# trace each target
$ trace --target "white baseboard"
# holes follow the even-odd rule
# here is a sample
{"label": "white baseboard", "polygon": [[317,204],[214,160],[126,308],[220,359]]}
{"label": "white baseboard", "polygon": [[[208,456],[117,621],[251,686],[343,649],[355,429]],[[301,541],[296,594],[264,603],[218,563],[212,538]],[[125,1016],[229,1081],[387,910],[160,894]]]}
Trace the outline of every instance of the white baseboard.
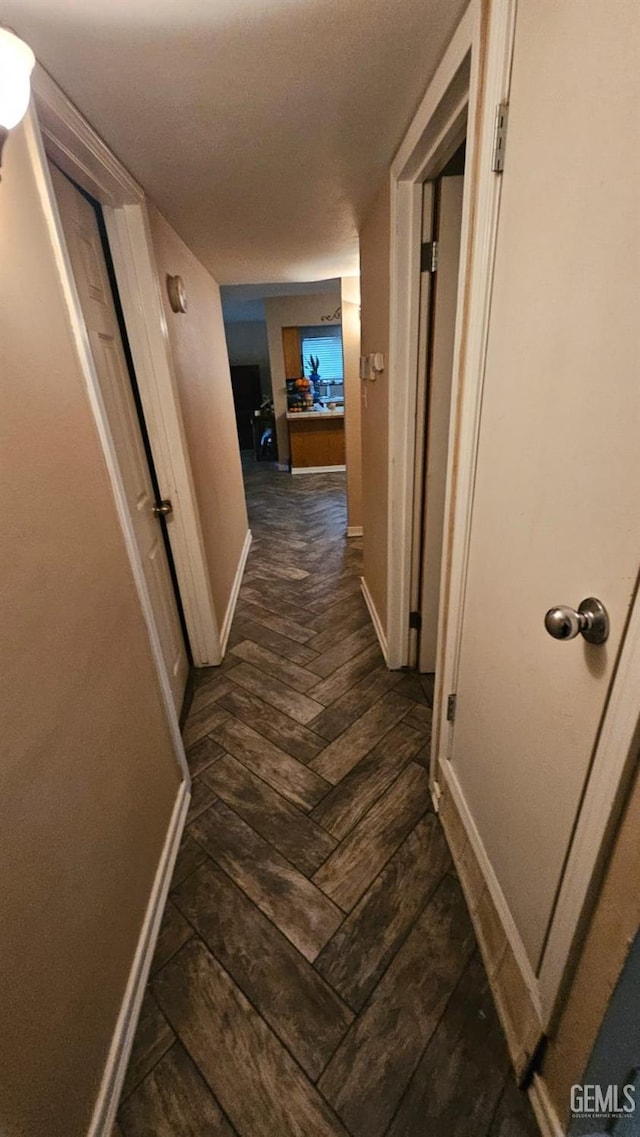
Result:
{"label": "white baseboard", "polygon": [[191,797],[187,782],[182,782],[179,788],[153,884],[145,916],[102,1078],[87,1137],[110,1137],[114,1123],[147,981],[156,945],[157,938]]}
{"label": "white baseboard", "polygon": [[220,634],[220,647],[222,658],[227,650],[226,649],[245,568],[246,562],[252,541],[252,533],[250,528],[247,532],[239,560],[224,618]]}
{"label": "white baseboard", "polygon": [[430,783],[429,789],[434,811],[437,815],[440,811],[440,803],[442,796],[442,790],[437,780],[433,779]]}
{"label": "white baseboard", "polygon": [[385,632],[374,602],[364,577],[360,577],[361,590],[369,612],[385,661],[388,665],[388,651],[387,640]]}
{"label": "white baseboard", "polygon": [[347,531],[347,538],[358,537],[363,536],[363,526],[348,526]]}
{"label": "white baseboard", "polygon": [[468,806],[459,782],[450,762],[445,759],[440,762],[439,766],[452,797],[468,839],[497,912],[504,932],[532,1001],[534,1007],[542,1024],[542,1010],[537,980],[509,907]]}
{"label": "white baseboard", "polygon": [[334,465],[330,466],[304,467],[291,467],[291,474],[295,475],[340,472],[346,472],[346,465]]}
{"label": "white baseboard", "polygon": [[529,1097],[542,1137],[565,1137],[565,1130],[562,1125],[550,1097],[543,1077],[535,1072],[528,1091]]}

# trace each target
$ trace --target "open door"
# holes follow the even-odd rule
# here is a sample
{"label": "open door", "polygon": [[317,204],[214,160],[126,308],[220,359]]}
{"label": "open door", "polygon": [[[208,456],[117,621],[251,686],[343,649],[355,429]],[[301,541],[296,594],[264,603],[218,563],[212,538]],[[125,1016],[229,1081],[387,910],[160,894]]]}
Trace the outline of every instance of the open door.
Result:
{"label": "open door", "polygon": [[413,557],[413,623],[418,638],[414,651],[419,672],[429,675],[435,673],[445,512],[445,502],[461,237],[464,181],[465,147],[464,142],[437,179],[423,185],[423,199],[418,400],[417,415],[415,505]]}
{"label": "open door", "polygon": [[118,458],[119,467],[132,520],[176,712],[180,713],[187,679],[188,660],[175,593],[161,529],[163,518],[156,505],[155,495],[119,327],[99,230],[94,208],[66,176],[50,163],[50,170],[102,397]]}

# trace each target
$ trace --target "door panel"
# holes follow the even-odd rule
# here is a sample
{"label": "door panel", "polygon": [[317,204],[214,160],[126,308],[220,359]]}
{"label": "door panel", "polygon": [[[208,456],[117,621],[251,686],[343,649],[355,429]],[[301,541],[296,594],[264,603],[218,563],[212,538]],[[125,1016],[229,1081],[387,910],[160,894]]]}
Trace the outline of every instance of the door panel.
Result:
{"label": "door panel", "polygon": [[159,522],[153,515],[154,493],[108,276],[96,217],[92,207],[65,176],[51,165],[51,173],[105,408],[118,457],[118,461],[167,670],[177,712],[181,709],[188,668],[188,662],[171,578]]}
{"label": "door panel", "polygon": [[422,619],[419,646],[419,671],[425,673],[435,672],[442,556],[447,464],[460,253],[464,176],[440,177],[438,185],[438,265],[434,284],[433,315],[431,329],[431,363],[429,368],[424,491],[424,512],[420,608]]}
{"label": "door panel", "polygon": [[139,439],[139,427],[134,403],[123,383],[121,364],[121,346],[118,338],[102,333],[90,332],[89,337],[95,364],[101,379],[101,391],[111,428],[118,441],[118,452],[128,497],[132,510],[132,518],[139,544],[146,548],[157,534],[158,525],[148,526],[148,515],[154,504],[153,492],[147,466],[146,456]]}
{"label": "door panel", "polygon": [[165,660],[169,673],[170,680],[176,696],[175,700],[176,712],[180,712],[185,688],[187,671],[185,650],[180,625],[176,617],[175,597],[166,587],[167,564],[164,544],[159,532],[146,554],[146,572],[151,594],[154,599],[154,613],[164,651]]}
{"label": "door panel", "polygon": [[[420,459],[424,454],[426,442],[427,388],[428,364],[428,345],[430,330],[432,280],[433,274],[425,269],[420,275],[420,296],[418,342],[418,355],[416,396],[415,463],[414,471],[410,610],[420,610],[421,598],[421,570],[423,554],[424,472],[424,462]],[[422,194],[422,215],[421,238],[423,244],[433,240],[435,182],[424,182]],[[410,665],[418,665],[419,645],[419,634],[414,639],[410,634]]]}
{"label": "door panel", "polygon": [[[640,553],[640,514],[638,496],[640,422],[638,284],[637,136],[640,89],[637,61],[639,12],[636,0],[620,0],[612,10],[594,0],[519,0],[517,18],[505,171],[503,179],[457,691],[457,711],[451,751],[452,768],[534,969],[538,966],[637,577]],[[543,615],[554,603],[577,605],[586,596],[598,596],[610,611],[612,635],[604,646],[554,641],[544,630]]]}

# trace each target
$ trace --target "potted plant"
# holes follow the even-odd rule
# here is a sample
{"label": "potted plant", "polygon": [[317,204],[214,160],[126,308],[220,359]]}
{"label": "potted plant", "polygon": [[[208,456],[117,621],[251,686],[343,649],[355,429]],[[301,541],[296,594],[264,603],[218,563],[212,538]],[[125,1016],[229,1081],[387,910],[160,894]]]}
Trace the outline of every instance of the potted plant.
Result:
{"label": "potted plant", "polygon": [[310,354],[308,358],[309,377],[312,381],[316,381],[320,378],[319,373],[319,357]]}
{"label": "potted plant", "polygon": [[319,383],[320,379],[319,370],[319,357],[309,354],[307,365],[309,370],[309,379],[313,387],[314,401],[320,402],[320,387]]}

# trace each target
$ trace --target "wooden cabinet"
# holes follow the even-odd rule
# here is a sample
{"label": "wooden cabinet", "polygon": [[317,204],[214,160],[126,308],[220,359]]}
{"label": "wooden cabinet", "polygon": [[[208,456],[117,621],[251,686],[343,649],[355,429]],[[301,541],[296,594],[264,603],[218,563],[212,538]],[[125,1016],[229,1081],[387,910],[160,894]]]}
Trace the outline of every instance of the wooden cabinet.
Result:
{"label": "wooden cabinet", "polygon": [[293,471],[307,468],[318,469],[325,467],[344,467],[345,459],[344,416],[316,414],[300,415],[292,414],[288,419],[291,464]]}
{"label": "wooden cabinet", "polygon": [[303,373],[302,366],[299,327],[282,327],[282,337],[284,358],[285,378],[288,379],[300,378]]}

